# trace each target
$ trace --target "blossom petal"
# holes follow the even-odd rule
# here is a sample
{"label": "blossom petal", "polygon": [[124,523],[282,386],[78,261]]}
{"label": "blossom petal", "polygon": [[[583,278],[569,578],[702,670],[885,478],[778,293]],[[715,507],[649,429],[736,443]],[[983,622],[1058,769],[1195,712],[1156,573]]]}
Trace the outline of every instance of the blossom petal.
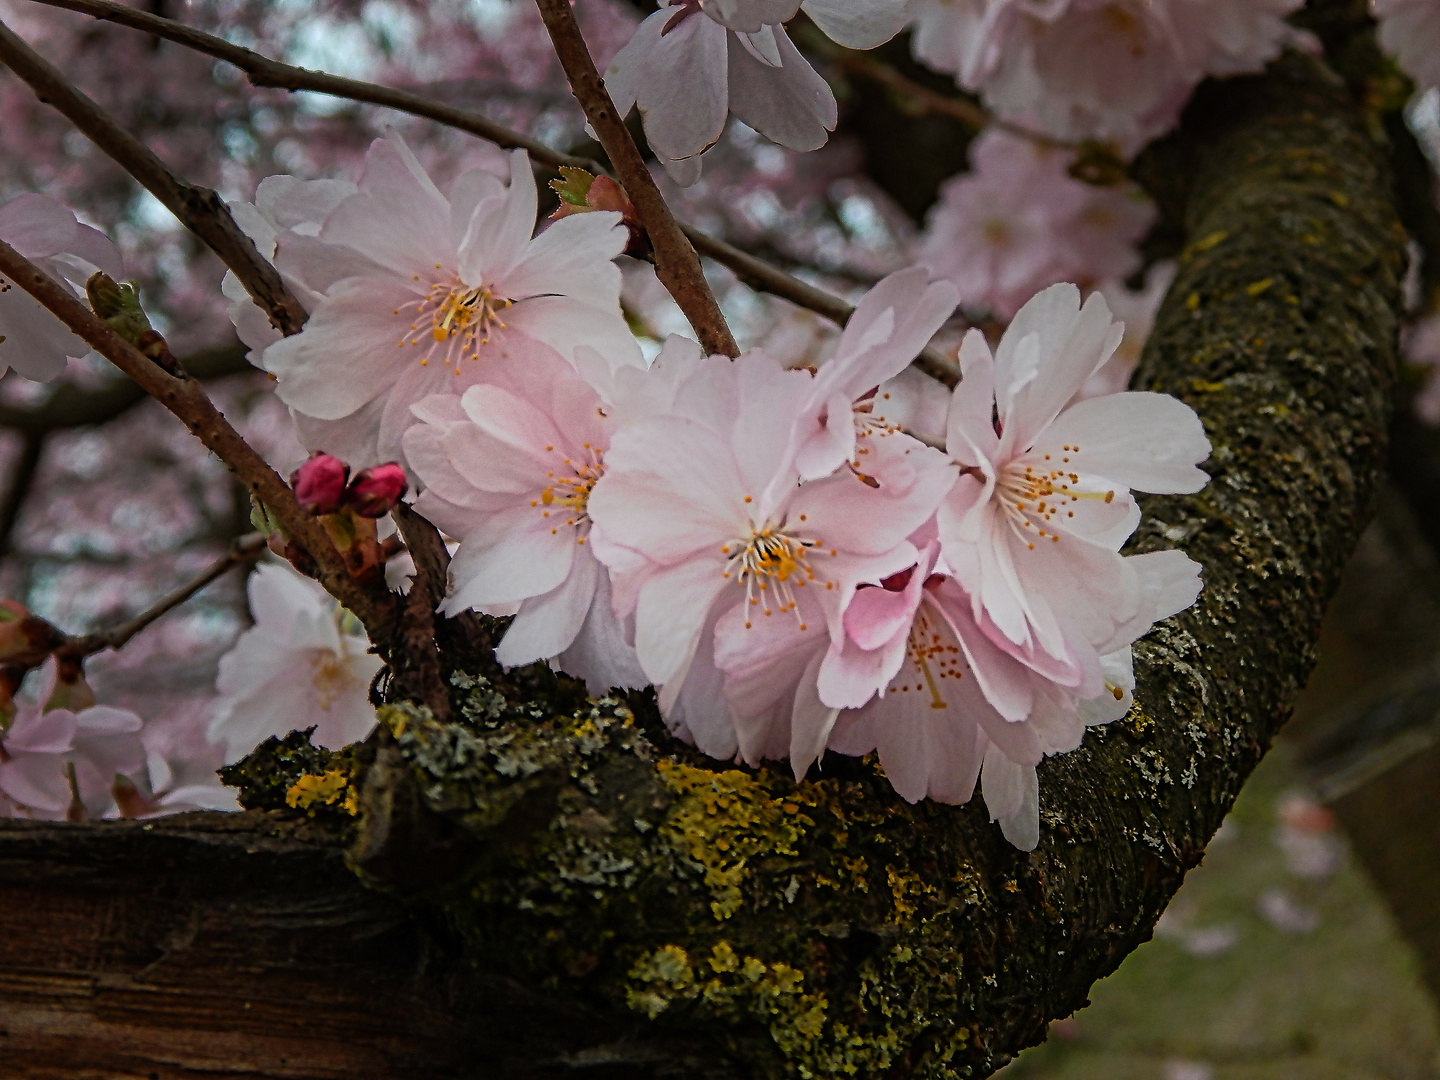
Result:
{"label": "blossom petal", "polygon": [[1145,392],[1128,392],[1083,400],[1062,412],[1037,443],[1037,450],[1071,446],[1069,454],[1075,470],[1104,477],[1129,488],[1152,493],[1191,493],[1202,489],[1210,478],[1195,465],[1208,457],[1212,449],[1194,409],[1170,395]]}

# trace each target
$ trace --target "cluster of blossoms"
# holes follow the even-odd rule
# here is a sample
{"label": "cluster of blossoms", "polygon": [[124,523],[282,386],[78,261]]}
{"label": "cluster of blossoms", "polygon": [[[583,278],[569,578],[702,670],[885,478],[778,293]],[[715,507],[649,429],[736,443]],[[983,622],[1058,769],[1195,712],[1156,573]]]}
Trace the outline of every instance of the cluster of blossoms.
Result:
{"label": "cluster of blossoms", "polygon": [[[1072,401],[1113,356],[1123,337],[1102,296],[1057,284],[1021,307],[994,353],[977,330],[963,340],[960,388],[917,391],[902,373],[958,305],[957,290],[917,267],[892,274],[865,295],[826,363],[801,369],[759,348],[730,360],[673,336],[647,368],[622,320],[616,258],[628,239],[618,212],[568,214],[532,238],[537,194],[523,154],[513,155],[508,188],[490,174],[465,174],[442,196],[395,136],[375,143],[358,186],[297,229],[271,210],[276,259],[313,311],[302,333],[260,348],[309,448],[370,465],[393,454],[420,491],[413,506],[457,542],[444,609],[513,617],[497,653],[506,666],[548,661],[596,691],[653,685],[669,727],[710,755],[752,762],[786,758],[801,776],[827,751],[877,755],[901,796],[965,802],[980,783],[990,813],[1021,848],[1038,842],[1037,762],[1078,745],[1085,726],[1124,714],[1132,684],[1128,647],[1156,621],[1189,605],[1199,592],[1198,567],[1178,551],[1124,558],[1118,551],[1140,519],[1131,491],[1197,491],[1209,446],[1192,410],[1170,397],[1132,392]],[[367,657],[345,654],[333,608],[298,614],[287,632],[262,631],[274,606],[253,588],[258,628],[222,673],[222,690],[252,650],[327,674],[293,681],[336,702],[358,700]],[[270,723],[238,697],[214,728],[235,730],[238,749]],[[370,721],[359,710],[325,739],[356,738]],[[913,438],[941,415],[943,451]],[[302,640],[326,661],[300,660]],[[242,733],[233,718],[245,714],[258,726]]]}
{"label": "cluster of blossoms", "polygon": [[912,46],[917,59],[937,70],[954,74],[959,84],[980,94],[987,105],[1005,118],[1032,124],[1057,138],[1110,140],[1130,152],[1172,127],[1195,86],[1205,78],[1258,71],[1287,44],[1309,44],[1283,20],[1303,6],[1303,0],[918,0]]}

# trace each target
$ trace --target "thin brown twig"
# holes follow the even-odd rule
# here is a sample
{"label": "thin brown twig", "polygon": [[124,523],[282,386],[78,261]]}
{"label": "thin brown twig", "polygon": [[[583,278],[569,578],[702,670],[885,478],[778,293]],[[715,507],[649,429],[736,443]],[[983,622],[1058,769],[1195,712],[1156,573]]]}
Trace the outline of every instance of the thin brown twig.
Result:
{"label": "thin brown twig", "polygon": [[219,256],[242,283],[252,298],[267,312],[273,325],[285,335],[297,333],[308,316],[287,288],[276,269],[260,255],[252,240],[240,229],[216,191],[182,181],[145,144],[120,127],[115,121],[0,21],[0,61],[32,88],[38,98],[64,115],[99,148],[123,167]]}
{"label": "thin brown twig", "polygon": [[738,349],[702,270],[698,255],[676,221],[613,102],[578,27],[569,0],[535,0],[575,96],[607,154],[648,235],[654,251],[657,274],[695,330],[703,349],[712,354],[738,355]]}
{"label": "thin brown twig", "polygon": [[290,487],[226,420],[194,379],[171,375],[152,362],[96,316],[74,296],[4,242],[0,240],[0,275],[24,290],[176,416],[209,449],[237,475],[255,497],[263,502],[290,536],[312,557],[321,584],[364,623],[372,641],[382,650],[389,644],[395,611],[394,598],[381,586],[367,590],[351,577],[342,558],[320,522],[301,508]]}
{"label": "thin brown twig", "polygon": [[[557,151],[537,140],[494,123],[475,113],[438,103],[413,93],[287,65],[175,21],[108,0],[33,0],[46,6],[71,10],[152,34],[231,64],[245,72],[253,86],[310,91],[386,107],[461,130],[506,148],[525,148],[534,160],[555,169],[564,166],[604,172],[596,162]],[[794,303],[844,326],[855,309],[845,301],[692,226],[682,226],[683,231],[698,252],[733,271],[745,284]],[[923,371],[953,386],[959,375],[953,363],[936,349],[927,348],[915,363]]]}
{"label": "thin brown twig", "polygon": [[211,583],[231,570],[258,557],[266,550],[268,538],[257,532],[233,540],[227,553],[190,581],[163,597],[134,617],[113,627],[83,635],[69,636],[64,644],[54,651],[80,659],[105,650],[119,650],[137,634],[165,614],[184,603]]}
{"label": "thin brown twig", "polygon": [[179,22],[109,0],[35,0],[44,5],[82,13],[103,20],[141,30],[226,62],[243,71],[253,87],[308,91],[389,108],[431,120],[477,136],[507,149],[525,149],[533,159],[554,168],[565,166],[596,171],[600,166],[590,159],[562,153],[533,138],[495,123],[476,113],[443,104],[411,92],[285,64]]}
{"label": "thin brown twig", "polygon": [[31,490],[42,459],[47,435],[45,431],[32,430],[21,433],[22,440],[20,453],[12,471],[9,484],[0,500],[0,558],[10,553],[13,545],[14,531]]}

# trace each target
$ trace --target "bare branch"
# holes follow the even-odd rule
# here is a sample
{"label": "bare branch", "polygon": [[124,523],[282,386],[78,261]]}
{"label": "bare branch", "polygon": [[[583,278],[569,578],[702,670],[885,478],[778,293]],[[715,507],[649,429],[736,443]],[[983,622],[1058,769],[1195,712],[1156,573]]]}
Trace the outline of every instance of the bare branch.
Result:
{"label": "bare branch", "polygon": [[143,31],[229,63],[244,72],[253,87],[308,91],[390,108],[465,131],[507,149],[525,149],[533,159],[554,168],[569,166],[595,171],[600,166],[592,160],[559,152],[535,139],[492,122],[476,113],[445,105],[414,93],[284,64],[247,49],[175,21],[108,0],[36,0],[44,5],[70,10]]}
{"label": "bare branch", "polygon": [[227,553],[186,584],[168,594],[133,618],[109,629],[78,636],[70,636],[55,652],[72,657],[83,658],[108,649],[118,650],[143,629],[170,611],[184,603],[208,585],[236,567],[256,559],[266,550],[267,538],[258,532],[235,539]]}
{"label": "bare branch", "polygon": [[[88,389],[69,383],[59,383],[43,403],[31,408],[0,402],[0,427],[28,434],[42,434],[49,431],[102,424],[114,420],[147,398],[145,391],[132,381],[116,381],[111,385]],[[237,343],[191,354],[181,359],[182,366],[192,378],[204,380],[256,371],[246,362],[246,347]]]}
{"label": "bare branch", "polygon": [[[46,6],[70,10],[145,32],[231,64],[243,71],[254,87],[314,92],[389,108],[463,131],[505,148],[524,148],[533,160],[551,168],[576,167],[599,174],[608,171],[594,161],[560,152],[533,138],[501,126],[476,113],[445,105],[417,94],[280,63],[218,37],[168,19],[110,0],[33,0]],[[681,228],[698,252],[732,270],[747,285],[787,300],[843,325],[854,311],[852,305],[690,225]],[[923,371],[952,386],[959,377],[954,364],[936,349],[926,349],[916,363]]]}
{"label": "bare branch", "polygon": [[224,418],[194,379],[170,375],[144,356],[86,308],[79,300],[4,242],[0,240],[0,275],[19,286],[57,316],[61,321],[180,419],[193,434],[241,479],[249,490],[269,508],[286,531],[313,559],[320,582],[364,623],[372,641],[381,649],[388,647],[395,610],[394,598],[381,586],[365,589],[350,576],[344,562],[319,521],[301,509],[290,487]]}
{"label": "bare branch", "polygon": [[671,213],[635,143],[611,99],[576,22],[568,0],[537,0],[537,5],[574,94],[611,161],[652,243],[658,276],[687,317],[706,352],[735,356],[739,351],[703,273],[698,256]]}
{"label": "bare branch", "polygon": [[214,251],[235,274],[258,305],[267,312],[273,325],[285,335],[297,333],[308,316],[287,288],[276,269],[260,255],[252,240],[240,229],[216,191],[181,181],[145,144],[118,126],[95,102],[76,88],[56,69],[0,21],[0,61],[31,87],[38,98],[64,115],[98,147],[117,162]]}

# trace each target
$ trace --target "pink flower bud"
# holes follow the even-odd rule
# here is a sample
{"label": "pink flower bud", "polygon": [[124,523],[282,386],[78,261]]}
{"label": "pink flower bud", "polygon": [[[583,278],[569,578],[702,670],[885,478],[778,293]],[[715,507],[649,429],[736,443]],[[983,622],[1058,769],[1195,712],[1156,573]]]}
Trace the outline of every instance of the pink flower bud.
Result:
{"label": "pink flower bud", "polygon": [[290,482],[301,505],[307,512],[318,515],[335,513],[340,509],[345,498],[349,467],[337,458],[322,452],[316,452],[292,474]]}
{"label": "pink flower bud", "polygon": [[369,468],[360,472],[350,484],[344,495],[344,506],[359,516],[370,518],[378,518],[389,512],[407,492],[408,485],[403,468],[398,463],[388,463]]}

